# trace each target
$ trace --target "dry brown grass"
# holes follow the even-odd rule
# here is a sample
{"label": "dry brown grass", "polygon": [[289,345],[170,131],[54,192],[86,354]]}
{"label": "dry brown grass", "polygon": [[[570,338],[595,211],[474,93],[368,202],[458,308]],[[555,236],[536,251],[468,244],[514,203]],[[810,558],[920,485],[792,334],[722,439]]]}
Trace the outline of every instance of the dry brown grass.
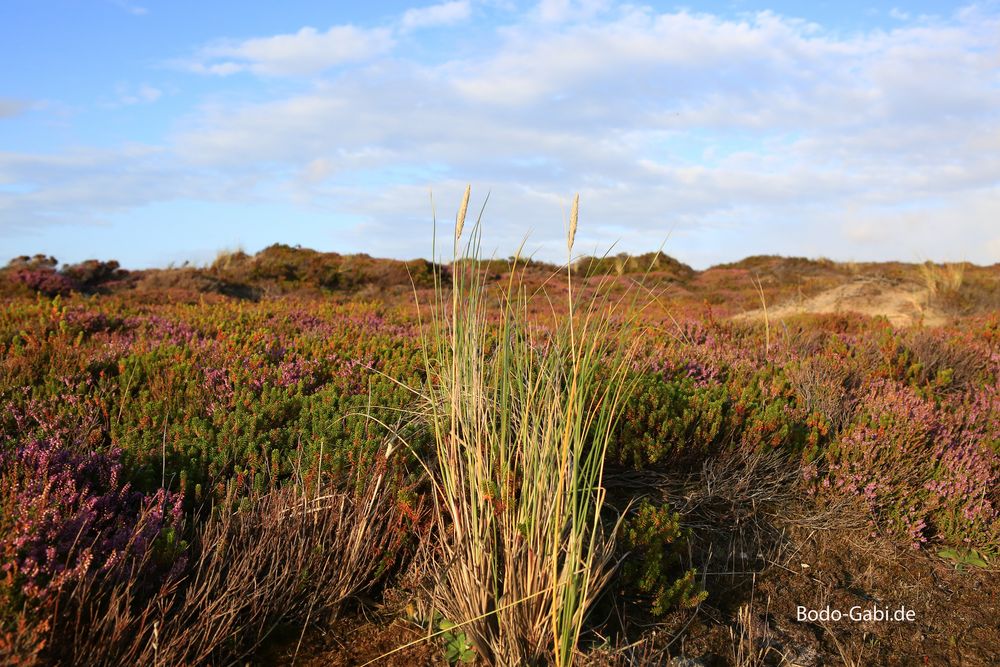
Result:
{"label": "dry brown grass", "polygon": [[731,647],[731,659],[734,667],[763,667],[767,665],[781,664],[786,661],[784,654],[775,646],[766,621],[766,610],[764,621],[757,617],[753,610],[753,600],[747,604],[742,605],[737,609],[735,627],[730,627]]}
{"label": "dry brown grass", "polygon": [[957,294],[963,285],[966,263],[948,263],[938,264],[928,261],[920,265],[919,270],[928,292],[931,298],[953,294]]}
{"label": "dry brown grass", "polygon": [[919,386],[936,385],[937,390],[943,393],[961,393],[974,387],[981,381],[988,368],[988,356],[982,349],[967,342],[950,340],[945,334],[937,331],[918,331],[913,334],[908,343],[914,362],[914,380]]}
{"label": "dry brown grass", "polygon": [[857,390],[860,384],[860,373],[847,362],[817,355],[804,358],[801,362],[788,366],[786,370],[791,384],[796,393],[811,412],[817,412],[826,418],[835,432],[847,425],[854,413],[857,405]]}
{"label": "dry brown grass", "polygon": [[235,511],[218,510],[199,533],[191,567],[183,577],[172,578],[149,598],[140,592],[145,583],[128,574],[116,580],[91,576],[73,590],[54,621],[49,662],[70,665],[157,665],[236,664],[249,655],[282,624],[301,626],[334,618],[347,601],[378,584],[394,562],[399,545],[395,502],[381,478],[375,478],[359,492],[337,491],[310,498],[291,486],[251,501]]}
{"label": "dry brown grass", "polygon": [[835,647],[843,667],[864,667],[869,664],[864,655],[864,636],[861,642],[853,642],[845,638],[842,642],[837,633],[828,622],[821,623],[827,637],[831,640]]}

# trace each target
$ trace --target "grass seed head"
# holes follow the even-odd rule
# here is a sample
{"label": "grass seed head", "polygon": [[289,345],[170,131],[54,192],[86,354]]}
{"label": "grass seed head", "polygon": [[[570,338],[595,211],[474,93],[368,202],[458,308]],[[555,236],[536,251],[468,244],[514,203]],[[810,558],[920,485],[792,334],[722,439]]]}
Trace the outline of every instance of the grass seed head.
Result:
{"label": "grass seed head", "polygon": [[568,236],[568,248],[571,252],[573,247],[578,223],[579,207],[579,194],[575,194],[570,216],[570,222]]}
{"label": "grass seed head", "polygon": [[455,235],[456,243],[461,237],[463,228],[467,212],[471,191],[471,185],[468,185],[465,190],[458,214],[456,220]]}

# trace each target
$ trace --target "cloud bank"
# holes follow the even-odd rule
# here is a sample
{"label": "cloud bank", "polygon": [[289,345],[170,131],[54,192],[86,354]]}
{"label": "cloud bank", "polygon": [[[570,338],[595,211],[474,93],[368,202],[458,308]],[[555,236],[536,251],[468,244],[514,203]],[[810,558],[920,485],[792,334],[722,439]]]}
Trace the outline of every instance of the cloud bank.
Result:
{"label": "cloud bank", "polygon": [[[584,245],[642,251],[654,248],[669,234],[668,250],[698,265],[764,252],[864,259],[962,259],[990,263],[1000,259],[1000,16],[983,8],[966,8],[948,17],[903,19],[896,28],[847,33],[771,12],[735,17],[683,11],[661,12],[632,5],[547,0],[524,12],[489,9],[495,28],[475,18],[489,8],[460,1],[407,10],[389,25],[361,27],[347,25],[206,45],[191,68],[203,74],[294,78],[298,85],[262,99],[208,102],[184,115],[161,144],[128,156],[127,175],[135,183],[128,197],[102,195],[100,178],[121,175],[99,156],[51,157],[0,154],[0,181],[30,188],[23,192],[0,190],[0,228],[73,216],[84,219],[165,196],[261,198],[360,219],[355,240],[374,254],[410,256],[427,254],[428,187],[434,188],[439,209],[448,210],[467,180],[483,195],[490,189],[489,238],[505,253],[529,230],[541,257],[558,258],[565,201],[578,190],[584,203],[580,239]],[[479,31],[453,52],[411,49],[424,27],[467,34],[470,20]]]}

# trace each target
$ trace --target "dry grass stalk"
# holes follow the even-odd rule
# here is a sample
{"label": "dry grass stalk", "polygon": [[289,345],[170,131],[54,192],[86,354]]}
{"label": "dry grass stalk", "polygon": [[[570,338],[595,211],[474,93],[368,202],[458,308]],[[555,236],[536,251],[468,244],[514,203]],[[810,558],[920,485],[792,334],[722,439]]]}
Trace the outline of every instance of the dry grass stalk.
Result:
{"label": "dry grass stalk", "polygon": [[762,284],[759,277],[756,277],[753,283],[758,293],[762,308],[765,326],[765,355],[769,355],[770,343],[770,323],[767,308],[766,300]]}

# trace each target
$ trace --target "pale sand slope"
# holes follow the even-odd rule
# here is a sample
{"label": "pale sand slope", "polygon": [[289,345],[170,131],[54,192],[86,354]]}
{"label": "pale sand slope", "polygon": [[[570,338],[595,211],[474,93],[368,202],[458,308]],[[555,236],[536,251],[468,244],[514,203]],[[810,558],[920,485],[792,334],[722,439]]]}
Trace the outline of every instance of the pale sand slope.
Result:
{"label": "pale sand slope", "polygon": [[[871,316],[884,316],[895,326],[907,326],[921,322],[926,326],[940,326],[948,320],[944,314],[928,305],[928,293],[927,288],[916,284],[888,280],[883,278],[859,277],[847,283],[828,290],[813,297],[767,307],[767,317],[774,322],[789,316],[806,313],[842,313],[853,312]],[[765,310],[761,309],[735,316],[734,319],[763,319]]]}

